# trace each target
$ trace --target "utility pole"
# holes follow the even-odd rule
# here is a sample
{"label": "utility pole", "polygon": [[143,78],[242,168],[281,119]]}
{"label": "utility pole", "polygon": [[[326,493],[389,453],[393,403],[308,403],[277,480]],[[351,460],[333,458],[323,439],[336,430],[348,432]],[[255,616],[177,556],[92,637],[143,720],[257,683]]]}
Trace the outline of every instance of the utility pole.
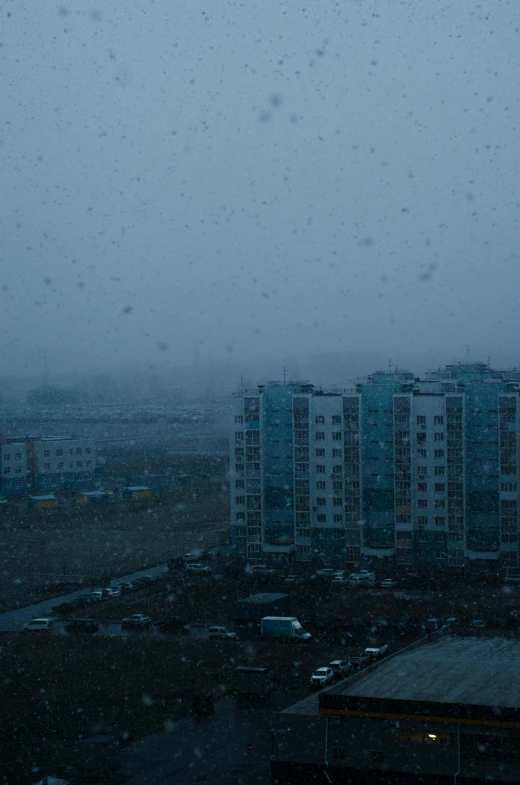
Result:
{"label": "utility pole", "polygon": [[283,383],[285,386],[286,382],[286,366],[284,365],[282,366],[281,366],[283,370]]}

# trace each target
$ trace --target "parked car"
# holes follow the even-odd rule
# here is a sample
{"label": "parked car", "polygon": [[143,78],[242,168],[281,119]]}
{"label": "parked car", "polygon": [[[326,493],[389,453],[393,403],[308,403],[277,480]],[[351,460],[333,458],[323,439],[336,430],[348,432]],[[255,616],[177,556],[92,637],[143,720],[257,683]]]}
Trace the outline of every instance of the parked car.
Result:
{"label": "parked car", "polygon": [[352,644],[355,636],[352,632],[348,631],[339,631],[336,636],[335,639],[338,644],[343,646]]}
{"label": "parked car", "polygon": [[91,619],[76,619],[66,624],[65,629],[68,633],[75,634],[93,634],[99,631],[99,626],[97,622]]}
{"label": "parked car", "polygon": [[207,574],[212,572],[211,568],[205,565],[198,563],[189,563],[185,565],[185,570],[188,572]]}
{"label": "parked car", "polygon": [[424,629],[426,633],[430,634],[436,631],[441,628],[442,624],[441,620],[436,617],[431,617],[424,623]]}
{"label": "parked car", "polygon": [[104,596],[103,594],[103,590],[94,590],[96,591],[92,591],[90,596],[95,600],[102,600]]}
{"label": "parked car", "polygon": [[373,584],[375,581],[375,573],[371,572],[367,570],[359,570],[359,571],[352,573],[348,576],[353,582],[358,583],[362,583]]}
{"label": "parked car", "polygon": [[351,663],[346,660],[335,660],[329,663],[329,667],[333,670],[334,676],[336,678],[342,678],[344,677],[353,670]]}
{"label": "parked car", "polygon": [[365,648],[365,654],[369,656],[374,659],[378,659],[386,654],[388,650],[388,644],[384,644],[374,647],[369,647]]}
{"label": "parked car", "polygon": [[108,587],[104,589],[103,590],[103,597],[106,598],[112,598],[119,597],[121,593],[120,590],[112,587]]}
{"label": "parked car", "polygon": [[362,652],[360,655],[349,657],[349,661],[355,671],[359,670],[369,665],[372,660],[372,656],[366,653],[367,652]]}
{"label": "parked car", "polygon": [[29,632],[52,632],[54,625],[54,620],[49,618],[35,618],[28,622],[23,625],[23,630]]}
{"label": "parked car", "polygon": [[173,616],[169,618],[161,620],[157,625],[158,632],[170,634],[187,633],[189,628],[182,618],[178,616]]}
{"label": "parked car", "polygon": [[64,602],[52,607],[52,612],[60,615],[65,614],[71,613],[79,609],[82,605],[74,601]]}
{"label": "parked car", "polygon": [[296,583],[300,580],[298,575],[294,574],[289,574],[284,580],[285,583]]}
{"label": "parked car", "polygon": [[149,575],[144,575],[136,578],[132,580],[132,582],[135,586],[140,587],[148,585],[154,581],[153,577]]}
{"label": "parked car", "polygon": [[417,627],[417,619],[407,614],[405,614],[396,619],[393,626],[396,633],[403,635],[407,632]]}
{"label": "parked car", "polygon": [[224,626],[218,626],[217,625],[209,627],[209,638],[217,638],[222,639],[237,640],[237,635],[234,631],[230,631]]}
{"label": "parked car", "polygon": [[471,619],[469,626],[472,628],[480,629],[482,628],[486,628],[487,624],[484,620],[480,619],[473,619],[472,621]]}
{"label": "parked car", "polygon": [[87,594],[85,595],[80,595],[77,599],[77,603],[84,607],[87,607],[96,603],[98,601],[92,597],[92,595]]}
{"label": "parked car", "polygon": [[324,568],[317,570],[316,575],[317,577],[330,578],[334,577],[335,576],[337,572],[335,569],[331,568]]}
{"label": "parked car", "polygon": [[389,589],[394,588],[398,586],[398,582],[390,578],[386,578],[381,582],[380,587],[384,589]]}
{"label": "parked car", "polygon": [[452,625],[453,626],[458,624],[459,622],[459,618],[454,616],[450,616],[445,619],[444,623],[448,625]]}
{"label": "parked car", "polygon": [[350,580],[343,575],[338,575],[333,578],[332,579],[331,583],[335,585],[348,585],[350,584]]}
{"label": "parked car", "polygon": [[122,582],[124,583],[120,584],[121,590],[124,594],[124,592],[129,592],[135,590],[136,587],[133,582]]}
{"label": "parked car", "polygon": [[334,678],[334,672],[330,666],[318,668],[312,675],[310,679],[311,686],[321,687],[328,686],[326,685],[331,684]]}
{"label": "parked car", "polygon": [[123,619],[121,623],[122,629],[149,629],[151,625],[152,621],[150,617],[139,613],[137,613]]}

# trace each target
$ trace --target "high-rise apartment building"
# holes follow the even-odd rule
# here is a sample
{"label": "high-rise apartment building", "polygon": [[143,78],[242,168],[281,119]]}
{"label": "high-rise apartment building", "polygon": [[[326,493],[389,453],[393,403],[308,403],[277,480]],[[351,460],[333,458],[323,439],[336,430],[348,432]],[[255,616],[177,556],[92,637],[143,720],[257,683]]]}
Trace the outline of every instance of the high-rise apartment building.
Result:
{"label": "high-rise apartment building", "polygon": [[450,365],[419,379],[408,372],[377,372],[348,391],[325,391],[306,383],[270,383],[236,396],[231,449],[231,536],[235,552],[248,559],[282,556],[299,561],[318,561],[333,565],[354,564],[373,559],[387,559],[403,565],[441,565],[461,567],[473,562],[516,566],[518,550],[518,448],[520,371],[496,372],[483,363]]}

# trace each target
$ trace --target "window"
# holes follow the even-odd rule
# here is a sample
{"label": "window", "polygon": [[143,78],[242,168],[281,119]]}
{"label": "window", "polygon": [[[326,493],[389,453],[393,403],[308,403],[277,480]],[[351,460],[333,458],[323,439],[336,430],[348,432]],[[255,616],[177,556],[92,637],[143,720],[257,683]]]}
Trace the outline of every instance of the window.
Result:
{"label": "window", "polygon": [[435,501],[435,505],[434,505],[436,509],[444,509],[445,507],[445,500],[441,499],[436,499]]}
{"label": "window", "polygon": [[317,490],[325,490],[326,486],[326,482],[322,480],[320,480],[316,482],[316,486]]}
{"label": "window", "polygon": [[43,452],[44,457],[50,457],[50,451],[48,450],[44,450],[44,454]]}
{"label": "window", "polygon": [[343,499],[340,497],[334,497],[333,500],[333,506],[340,507],[338,506],[343,506]]}
{"label": "window", "polygon": [[325,465],[319,464],[317,464],[316,467],[316,472],[317,474],[321,473],[325,473]]}
{"label": "window", "polygon": [[235,442],[243,442],[244,440],[244,433],[243,431],[239,431],[235,433]]}
{"label": "window", "polygon": [[418,449],[417,452],[417,457],[421,458],[425,458],[427,457],[427,453],[426,449]]}
{"label": "window", "polygon": [[[83,462],[81,461],[77,461],[76,464],[77,467],[80,468],[83,466]],[[50,466],[49,467],[50,469]]]}
{"label": "window", "polygon": [[341,441],[342,437],[342,433],[340,432],[333,432],[332,435],[332,440],[335,441]]}
{"label": "window", "polygon": [[434,471],[435,475],[438,476],[444,476],[445,472],[445,470],[443,466],[435,466]]}
{"label": "window", "polygon": [[501,483],[501,491],[508,492],[516,492],[517,488],[517,483],[515,482],[509,482],[505,483]]}
{"label": "window", "polygon": [[436,526],[444,526],[445,524],[445,518],[442,516],[436,516],[434,520]]}
{"label": "window", "polygon": [[235,464],[235,469],[236,473],[243,473],[244,471],[244,464],[242,463],[239,463]]}
{"label": "window", "polygon": [[418,500],[418,508],[423,509],[424,509],[428,507],[428,500],[426,499],[422,499]]}
{"label": "window", "polygon": [[245,512],[237,512],[236,515],[236,521],[244,521],[245,519]]}
{"label": "window", "polygon": [[443,459],[444,457],[444,450],[442,449],[435,449],[434,452],[434,458],[437,459]]}
{"label": "window", "polygon": [[16,466],[15,471],[15,473],[20,474],[21,474],[22,470],[21,466]]}
{"label": "window", "polygon": [[435,416],[434,417],[434,425],[443,425],[444,423],[444,417],[442,416],[437,415]]}
{"label": "window", "polygon": [[245,482],[243,479],[240,479],[236,480],[236,488],[239,489],[244,489],[245,487]]}
{"label": "window", "polygon": [[333,518],[333,522],[336,523],[342,523],[343,521],[343,515],[341,514],[334,514]]}
{"label": "window", "polygon": [[323,432],[316,432],[315,439],[318,440],[325,440],[325,433]]}
{"label": "window", "polygon": [[50,471],[50,463],[45,463],[44,466],[44,471]]}
{"label": "window", "polygon": [[241,505],[245,504],[245,496],[236,496],[236,503],[237,505]]}
{"label": "window", "polygon": [[81,455],[82,453],[82,448],[76,448],[76,455]]}
{"label": "window", "polygon": [[[56,456],[59,457],[63,456],[63,449],[57,449],[56,452]],[[90,453],[90,450],[89,451]]]}
{"label": "window", "polygon": [[418,534],[418,541],[421,542],[427,542],[428,540],[428,533],[424,531],[420,531]]}
{"label": "window", "polygon": [[332,424],[335,425],[341,424],[341,416],[337,415],[332,415]]}
{"label": "window", "polygon": [[423,492],[423,493],[427,492],[427,483],[421,482],[419,482],[417,488],[418,492]]}
{"label": "window", "polygon": [[418,467],[417,465],[417,471],[418,475],[426,475],[427,473],[427,466],[423,465],[419,465]]}
{"label": "window", "polygon": [[11,457],[11,454],[9,453],[5,454],[4,453],[3,460],[6,461],[10,461]]}
{"label": "window", "polygon": [[4,475],[12,473],[11,472],[11,467],[4,467]]}
{"label": "window", "polygon": [[341,491],[343,488],[343,483],[344,482],[335,480],[334,482],[333,480],[333,490],[336,491]]}
{"label": "window", "polygon": [[326,514],[318,514],[317,517],[317,522],[320,523],[326,523]]}
{"label": "window", "polygon": [[322,415],[318,415],[315,419],[316,424],[324,424],[325,420],[324,416]]}
{"label": "window", "polygon": [[324,497],[317,497],[316,502],[318,506],[325,506],[326,504],[326,498]]}
{"label": "window", "polygon": [[435,483],[435,492],[442,493],[445,491],[445,484],[443,483]]}
{"label": "window", "polygon": [[236,458],[243,458],[244,456],[244,448],[236,448],[235,453]]}
{"label": "window", "polygon": [[342,455],[342,450],[339,448],[333,448],[332,451],[332,457],[336,457],[340,458]]}
{"label": "window", "polygon": [[434,441],[439,442],[443,442],[444,440],[444,432],[435,432],[434,435]]}
{"label": "window", "polygon": [[428,517],[422,515],[417,517],[417,522],[418,526],[426,526],[428,523]]}
{"label": "window", "polygon": [[316,457],[324,457],[325,455],[325,449],[323,448],[316,448]]}
{"label": "window", "polygon": [[91,454],[91,448],[85,448],[85,453],[87,454]]}
{"label": "window", "polygon": [[72,469],[74,468],[74,464],[71,460],[71,462],[69,462],[69,468]]}
{"label": "window", "polygon": [[418,443],[422,443],[426,442],[426,432],[420,432],[416,434],[417,441]]}
{"label": "window", "polygon": [[86,466],[90,466],[92,462],[90,459],[85,462]]}
{"label": "window", "polygon": [[235,415],[234,420],[235,424],[242,424],[243,422],[243,416],[241,415]]}
{"label": "window", "polygon": [[21,457],[21,453],[15,453],[15,460],[21,460],[22,456]]}
{"label": "window", "polygon": [[424,426],[426,425],[426,416],[417,416],[416,421],[417,421],[417,425]]}

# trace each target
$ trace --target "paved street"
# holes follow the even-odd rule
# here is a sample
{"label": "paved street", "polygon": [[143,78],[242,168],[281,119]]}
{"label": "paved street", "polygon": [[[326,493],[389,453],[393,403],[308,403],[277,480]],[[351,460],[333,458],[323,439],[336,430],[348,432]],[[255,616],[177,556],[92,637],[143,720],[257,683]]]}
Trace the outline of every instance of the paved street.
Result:
{"label": "paved street", "polygon": [[208,717],[198,720],[190,716],[172,724],[165,729],[139,740],[122,751],[123,768],[131,777],[132,785],[193,785],[206,782],[212,785],[262,785],[270,782],[271,722],[273,715],[283,708],[310,694],[309,687],[289,692],[273,694],[271,707],[239,708],[235,697],[224,698],[216,704],[214,713]]}
{"label": "paved street", "polygon": [[[20,631],[25,623],[36,617],[50,615],[51,608],[59,603],[71,601],[81,595],[99,588],[99,585],[88,586],[83,586],[82,588],[61,596],[53,598],[49,598],[42,602],[0,614],[0,631]],[[140,576],[145,575],[160,576],[167,573],[168,569],[166,564],[162,564],[154,567],[132,573],[128,575],[119,577],[117,581],[130,581]]]}

